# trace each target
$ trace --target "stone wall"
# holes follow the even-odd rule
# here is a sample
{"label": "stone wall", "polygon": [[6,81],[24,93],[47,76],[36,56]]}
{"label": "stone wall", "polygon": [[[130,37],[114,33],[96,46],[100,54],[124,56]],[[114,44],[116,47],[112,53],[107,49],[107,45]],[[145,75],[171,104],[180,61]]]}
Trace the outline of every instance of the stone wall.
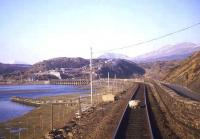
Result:
{"label": "stone wall", "polygon": [[153,85],[151,83],[151,87],[154,93],[154,95],[161,108],[161,109],[165,114],[166,118],[168,121],[170,125],[170,126],[180,138],[200,138],[200,102],[190,100],[190,99],[180,96],[173,91],[169,89],[168,89],[160,84],[154,82]]}

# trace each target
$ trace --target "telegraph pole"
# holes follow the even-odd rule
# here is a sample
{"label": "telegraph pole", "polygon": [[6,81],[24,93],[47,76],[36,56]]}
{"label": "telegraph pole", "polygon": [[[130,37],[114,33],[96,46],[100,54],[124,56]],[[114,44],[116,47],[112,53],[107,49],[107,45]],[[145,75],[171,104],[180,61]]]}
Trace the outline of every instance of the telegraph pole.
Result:
{"label": "telegraph pole", "polygon": [[51,105],[51,130],[53,130],[53,102]]}
{"label": "telegraph pole", "polygon": [[92,76],[92,46],[90,49],[91,53],[90,62],[90,80],[91,94],[91,105],[93,105],[93,84],[92,79],[93,81]]}
{"label": "telegraph pole", "polygon": [[117,84],[116,77],[116,73],[115,75],[115,79],[114,84],[115,90],[117,88]]}
{"label": "telegraph pole", "polygon": [[109,71],[108,74],[108,90],[110,85],[109,84],[110,81],[109,80]]}

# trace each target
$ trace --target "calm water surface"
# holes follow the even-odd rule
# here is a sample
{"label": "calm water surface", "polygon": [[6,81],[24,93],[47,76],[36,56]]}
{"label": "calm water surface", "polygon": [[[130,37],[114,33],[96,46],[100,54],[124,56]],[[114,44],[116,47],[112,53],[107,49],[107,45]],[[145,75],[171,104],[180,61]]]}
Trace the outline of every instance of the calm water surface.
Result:
{"label": "calm water surface", "polygon": [[37,98],[43,96],[51,96],[68,94],[72,94],[83,92],[87,92],[87,90],[82,90],[82,89],[75,86],[54,85],[53,85],[18,85],[14,86],[0,86],[0,122],[2,122],[21,116],[35,108],[36,107],[28,106],[24,105],[9,101],[12,96],[19,96],[33,98]]}

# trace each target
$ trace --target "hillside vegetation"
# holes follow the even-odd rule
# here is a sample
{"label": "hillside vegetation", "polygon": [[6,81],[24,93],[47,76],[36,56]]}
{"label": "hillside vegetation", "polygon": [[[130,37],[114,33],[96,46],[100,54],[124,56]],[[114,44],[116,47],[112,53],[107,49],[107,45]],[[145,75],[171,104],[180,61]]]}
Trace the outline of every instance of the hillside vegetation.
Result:
{"label": "hillside vegetation", "polygon": [[185,60],[181,62],[178,66],[170,70],[169,74],[165,77],[165,81],[171,82],[173,83],[177,83],[186,86],[195,91],[200,93],[200,51],[195,53],[194,54]]}
{"label": "hillside vegetation", "polygon": [[59,58],[55,58],[47,60],[45,60],[41,62],[37,63],[32,66],[31,71],[35,72],[44,71],[50,70],[58,68],[58,69],[61,68],[80,68],[84,66],[89,64],[89,60],[88,60],[81,58],[77,57],[79,58],[73,58],[61,57]]}

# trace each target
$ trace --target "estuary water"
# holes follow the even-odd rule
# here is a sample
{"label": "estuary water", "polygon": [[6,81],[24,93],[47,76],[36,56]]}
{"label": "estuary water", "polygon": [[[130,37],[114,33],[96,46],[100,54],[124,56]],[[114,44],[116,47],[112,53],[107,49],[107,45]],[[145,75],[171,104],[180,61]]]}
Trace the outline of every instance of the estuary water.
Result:
{"label": "estuary water", "polygon": [[30,111],[34,109],[35,107],[23,105],[24,104],[20,104],[10,101],[10,98],[13,96],[19,96],[31,98],[36,98],[44,96],[51,96],[69,94],[79,94],[85,92],[89,91],[88,90],[84,90],[76,86],[55,85],[54,85],[14,85],[10,86],[0,86],[0,122],[4,122],[20,116],[25,114]]}

